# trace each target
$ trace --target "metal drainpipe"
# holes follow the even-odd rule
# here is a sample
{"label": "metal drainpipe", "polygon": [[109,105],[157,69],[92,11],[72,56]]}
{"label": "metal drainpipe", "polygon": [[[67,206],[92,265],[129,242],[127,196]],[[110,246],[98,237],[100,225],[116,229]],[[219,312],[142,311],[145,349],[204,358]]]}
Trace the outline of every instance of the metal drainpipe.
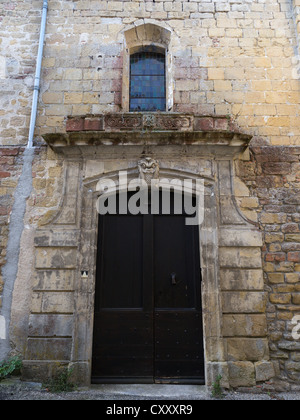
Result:
{"label": "metal drainpipe", "polygon": [[47,15],[48,5],[48,0],[43,0],[43,4],[41,24],[38,53],[37,58],[36,70],[34,84],[33,99],[32,104],[31,117],[29,131],[29,136],[28,141],[27,148],[33,148],[33,139],[35,127],[37,112],[38,99],[40,87],[40,79],[42,63],[44,42],[46,26]]}

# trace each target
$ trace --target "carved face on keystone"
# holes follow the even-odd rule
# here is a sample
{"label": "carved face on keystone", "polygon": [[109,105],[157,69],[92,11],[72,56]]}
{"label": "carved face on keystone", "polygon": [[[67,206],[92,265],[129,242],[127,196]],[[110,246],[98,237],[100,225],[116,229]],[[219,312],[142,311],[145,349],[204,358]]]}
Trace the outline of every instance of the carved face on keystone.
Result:
{"label": "carved face on keystone", "polygon": [[151,183],[151,179],[157,179],[159,176],[159,166],[157,161],[149,157],[141,159],[138,163],[138,166],[140,174],[141,179],[144,179],[147,183],[147,184]]}

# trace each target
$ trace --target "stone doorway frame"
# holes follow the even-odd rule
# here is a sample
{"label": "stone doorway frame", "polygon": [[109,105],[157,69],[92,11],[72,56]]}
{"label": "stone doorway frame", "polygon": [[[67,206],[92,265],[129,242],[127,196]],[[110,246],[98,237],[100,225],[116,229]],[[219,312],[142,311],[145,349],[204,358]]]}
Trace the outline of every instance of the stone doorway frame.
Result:
{"label": "stone doorway frame", "polygon": [[[182,151],[182,147],[174,146],[160,147],[158,152],[155,146],[147,146],[147,154],[160,161],[160,178],[179,179],[205,179],[205,213],[204,222],[200,229],[200,252],[202,275],[202,294],[205,370],[206,384],[211,385],[218,374],[222,375],[224,384],[228,384],[228,366],[224,341],[222,335],[222,311],[219,266],[219,248],[220,226],[228,224],[238,224],[242,233],[253,228],[239,212],[233,198],[233,158],[224,152],[218,158],[207,156],[207,151],[203,154],[202,147],[191,147],[185,148],[185,156],[208,160],[212,163],[211,176],[191,171],[187,162],[181,165],[181,169],[175,169],[163,163],[165,159],[170,161],[174,158],[178,163],[178,152]],[[73,347],[71,363],[75,366],[81,381],[90,384],[92,350],[95,282],[98,228],[98,215],[96,209],[96,203],[98,195],[96,188],[98,182],[103,178],[118,179],[118,170],[114,170],[84,179],[82,186],[82,194],[80,246],[78,250],[79,258],[80,272],[88,272],[88,278],[78,275],[75,298],[75,324],[73,341],[78,344]],[[119,164],[119,170],[123,170],[128,169],[128,180],[138,177],[138,161],[145,153],[145,147],[126,146],[114,151],[114,158]],[[98,151],[101,165],[106,162],[111,162],[112,147],[101,148]],[[83,170],[87,171],[87,163],[93,166],[100,164],[93,153],[93,159],[89,160],[91,156],[86,156]],[[97,172],[97,169],[90,169],[89,173]]]}
{"label": "stone doorway frame", "polygon": [[[245,383],[255,385],[255,369],[269,360],[266,333],[262,328],[261,338],[256,339],[249,322],[252,313],[264,314],[265,308],[261,253],[262,239],[257,227],[241,214],[234,197],[234,162],[249,144],[251,137],[236,130],[227,118],[217,118],[165,113],[153,114],[121,114],[71,118],[67,122],[67,133],[48,134],[44,136],[49,146],[63,158],[65,171],[61,203],[54,216],[46,219],[45,223],[35,233],[36,271],[43,278],[35,295],[35,308],[30,316],[30,328],[24,365],[24,378],[33,379],[38,371],[41,377],[51,376],[59,363],[74,366],[74,381],[83,385],[90,385],[93,327],[97,232],[98,216],[95,203],[97,199],[96,185],[101,177],[116,176],[118,170],[128,169],[134,178],[138,175],[137,163],[141,157],[150,156],[160,162],[160,177],[191,178],[204,178],[206,186],[205,218],[200,235],[200,248],[203,280],[202,285],[206,385],[210,386],[218,375],[222,375],[222,386],[241,386]],[[47,321],[52,323],[51,331],[61,332],[61,322],[66,322],[63,336],[59,339],[54,335],[46,339],[39,337],[50,306],[54,307],[54,293],[62,298],[67,297],[67,307],[61,299],[62,304],[68,311],[58,309]],[[64,280],[65,273],[74,284],[72,293],[61,293],[58,287],[50,292],[42,289],[46,276],[50,274],[55,283]],[[235,329],[231,330],[227,324],[235,313],[243,322],[246,338],[235,337]],[[248,358],[249,344],[254,353]],[[223,337],[225,317],[227,330]]]}
{"label": "stone doorway frame", "polygon": [[[215,189],[214,181],[210,178],[205,178],[205,221],[199,230],[202,277],[202,296],[204,340],[205,370],[205,377],[209,379],[211,367],[209,360],[219,358],[221,360],[212,360],[212,363],[225,362],[223,344],[221,334],[221,319],[220,292],[218,284],[218,267],[217,224],[215,194],[212,193]],[[72,358],[76,366],[79,360],[92,360],[93,323],[94,309],[94,299],[98,228],[98,215],[96,209],[96,202],[99,195],[96,189],[97,183],[103,178],[117,179],[118,172],[114,171],[104,174],[95,180],[87,180],[83,185],[82,212],[81,236],[83,245],[79,251],[82,261],[81,272],[89,272],[88,277],[91,279],[87,287],[84,275],[79,278],[78,290],[80,290],[75,300],[76,310],[75,333],[74,342],[78,341],[83,346],[75,346]],[[192,172],[162,169],[160,173],[160,178],[179,179],[204,179]],[[86,383],[90,382],[91,372],[91,362],[86,367],[82,367],[86,373]],[[134,168],[129,168],[131,179],[138,177],[138,167]],[[79,337],[85,327],[84,340],[76,340],[75,336]],[[218,348],[216,355],[212,356],[210,353],[213,348]]]}

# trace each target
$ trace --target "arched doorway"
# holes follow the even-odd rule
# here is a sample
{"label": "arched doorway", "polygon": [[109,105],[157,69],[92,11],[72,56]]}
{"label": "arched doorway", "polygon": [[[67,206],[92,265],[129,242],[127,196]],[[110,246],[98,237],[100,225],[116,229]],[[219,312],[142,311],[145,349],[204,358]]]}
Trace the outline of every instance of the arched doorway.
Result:
{"label": "arched doorway", "polygon": [[151,214],[149,201],[149,212],[145,214],[108,214],[99,216],[98,242],[93,343],[92,382],[99,383],[109,382],[120,383],[204,383],[204,353],[202,324],[201,277],[199,242],[199,226],[187,226],[184,211],[177,215],[174,209],[175,197],[173,192],[171,196],[170,213],[165,215],[160,205],[157,214]]}

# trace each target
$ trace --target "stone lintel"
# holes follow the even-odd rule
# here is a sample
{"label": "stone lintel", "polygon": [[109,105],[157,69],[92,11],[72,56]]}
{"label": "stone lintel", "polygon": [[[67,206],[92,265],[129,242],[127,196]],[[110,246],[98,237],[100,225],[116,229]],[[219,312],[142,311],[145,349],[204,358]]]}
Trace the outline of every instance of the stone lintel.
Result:
{"label": "stone lintel", "polygon": [[[207,147],[207,154],[225,156],[232,156],[244,150],[249,144],[252,137],[245,133],[226,116],[200,116],[192,114],[168,113],[117,113],[113,114],[89,115],[74,117],[68,117],[66,123],[66,133],[50,133],[43,136],[46,142],[57,152],[74,155],[74,148],[79,149],[78,155],[85,153],[84,148],[95,146],[108,146],[121,145],[128,146],[149,145],[158,146],[167,145],[171,146],[182,145]],[[230,146],[230,151],[222,148]]]}
{"label": "stone lintel", "polygon": [[182,131],[201,131],[208,132],[212,131],[237,132],[241,132],[228,116],[202,116],[184,113],[148,112],[128,112],[126,113],[117,113],[68,117],[66,123],[66,132],[97,131],[137,131],[141,130],[146,131],[167,131],[171,130]]}

